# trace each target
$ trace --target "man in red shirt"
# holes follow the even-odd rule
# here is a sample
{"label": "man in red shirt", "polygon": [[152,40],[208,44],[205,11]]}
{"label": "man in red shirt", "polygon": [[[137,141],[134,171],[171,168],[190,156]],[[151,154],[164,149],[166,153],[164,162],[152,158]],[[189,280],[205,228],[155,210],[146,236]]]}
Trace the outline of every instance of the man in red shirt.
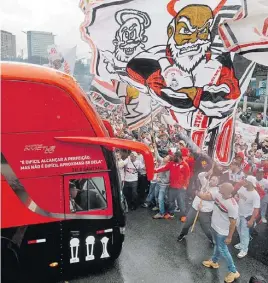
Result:
{"label": "man in red shirt", "polygon": [[195,160],[193,156],[190,156],[190,152],[188,148],[184,147],[182,147],[180,151],[181,151],[183,160],[189,165],[190,173],[190,180],[189,185],[187,191],[187,196],[188,196],[190,200],[194,198],[194,193],[195,195],[194,188],[194,182],[193,184],[194,178],[194,172]]}
{"label": "man in red shirt", "polygon": [[189,165],[183,160],[181,152],[177,151],[174,155],[173,160],[166,165],[162,167],[155,170],[155,174],[156,173],[162,172],[170,170],[170,186],[168,194],[168,198],[169,204],[168,212],[165,216],[166,219],[174,218],[175,202],[176,199],[180,208],[181,217],[181,221],[184,222],[186,221],[186,207],[185,202],[186,190],[189,183],[190,173]]}
{"label": "man in red shirt", "polygon": [[184,147],[180,149],[182,156],[182,157],[185,162],[189,165],[190,172],[190,176],[191,178],[194,174],[194,159],[191,155],[190,157],[190,152],[188,148]]}

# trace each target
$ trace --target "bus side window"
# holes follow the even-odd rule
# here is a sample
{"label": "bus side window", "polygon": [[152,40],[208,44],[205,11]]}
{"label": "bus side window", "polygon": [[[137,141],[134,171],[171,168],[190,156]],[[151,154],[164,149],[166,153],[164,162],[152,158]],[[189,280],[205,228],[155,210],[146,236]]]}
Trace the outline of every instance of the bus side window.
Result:
{"label": "bus side window", "polygon": [[106,194],[104,178],[102,177],[91,177],[93,178],[73,179],[69,181],[70,199],[70,211],[73,213],[80,211],[86,211],[99,209],[103,209],[107,208],[107,198]]}

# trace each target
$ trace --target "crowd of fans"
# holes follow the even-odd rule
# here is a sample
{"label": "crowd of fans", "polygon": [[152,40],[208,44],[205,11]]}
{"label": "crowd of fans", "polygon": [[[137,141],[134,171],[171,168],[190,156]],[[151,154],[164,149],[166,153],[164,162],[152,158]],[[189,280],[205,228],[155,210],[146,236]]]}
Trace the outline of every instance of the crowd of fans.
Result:
{"label": "crowd of fans", "polygon": [[236,114],[236,118],[237,120],[249,125],[263,127],[268,127],[268,120],[267,113],[266,114],[266,118],[264,113],[260,113],[260,112],[255,115],[253,115],[251,107],[247,107],[246,111],[244,113],[240,107],[237,110]]}
{"label": "crowd of fans", "polygon": [[156,212],[152,219],[171,219],[178,217],[180,221],[184,223],[178,237],[178,241],[182,241],[187,236],[189,229],[194,227],[196,220],[200,223],[201,227],[214,249],[212,259],[202,262],[205,267],[219,268],[218,260],[222,255],[228,264],[228,274],[225,279],[226,282],[232,282],[240,276],[229,251],[227,245],[231,243],[233,233],[237,230],[241,242],[234,246],[238,251],[238,258],[242,258],[247,255],[250,240],[256,232],[255,225],[267,225],[268,189],[268,135],[260,140],[259,133],[250,144],[244,143],[241,135],[237,134],[235,138],[234,149],[234,157],[230,165],[225,167],[212,161],[210,157],[200,151],[194,152],[187,143],[179,138],[180,127],[168,128],[160,123],[159,117],[154,118],[153,124],[145,126],[135,131],[130,131],[120,115],[114,115],[103,117],[109,119],[116,135],[121,138],[137,140],[149,146],[155,158],[154,179],[148,182],[144,160],[142,155],[124,150],[117,150],[117,160],[122,182],[123,193],[129,210],[135,210],[139,207],[151,209]]}

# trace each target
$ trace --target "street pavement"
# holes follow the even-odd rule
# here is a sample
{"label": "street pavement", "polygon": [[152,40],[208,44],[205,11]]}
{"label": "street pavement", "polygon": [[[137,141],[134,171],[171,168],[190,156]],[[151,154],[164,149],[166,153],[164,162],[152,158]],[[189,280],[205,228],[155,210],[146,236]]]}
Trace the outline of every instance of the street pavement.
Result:
{"label": "street pavement", "polygon": [[[152,220],[153,212],[147,209],[140,208],[136,211],[130,211],[127,215],[126,237],[122,253],[120,257],[112,267],[105,268],[97,272],[93,270],[85,277],[69,281],[71,283],[143,283],[200,283],[219,283],[224,282],[224,278],[227,272],[227,268],[224,261],[220,261],[220,269],[216,270],[208,269],[202,266],[202,261],[211,257],[213,251],[198,223],[194,232],[189,234],[185,240],[179,243],[176,240],[182,224],[177,219],[169,220]],[[266,265],[250,256],[240,259],[236,257],[237,251],[231,247],[234,260],[241,277],[235,282],[242,283],[249,283],[249,278],[253,275],[261,275],[268,280],[268,233],[267,224],[260,224],[260,230],[261,234],[253,240],[251,244],[253,249],[259,248],[259,252],[254,252],[253,256],[258,258],[258,254],[261,254],[261,259]],[[235,236],[232,245],[237,243],[237,239]]]}

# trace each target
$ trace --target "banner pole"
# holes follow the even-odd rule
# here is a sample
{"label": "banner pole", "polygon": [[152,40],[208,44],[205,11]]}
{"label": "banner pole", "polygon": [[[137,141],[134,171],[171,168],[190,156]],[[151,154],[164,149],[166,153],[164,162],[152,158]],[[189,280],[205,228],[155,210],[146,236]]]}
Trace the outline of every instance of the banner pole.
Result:
{"label": "banner pole", "polygon": [[[154,145],[156,145],[156,141],[155,136],[153,125],[153,113],[152,102],[152,98],[150,102],[151,114],[151,120],[152,134],[151,138]],[[154,152],[155,158],[157,161],[157,152]]]}
{"label": "banner pole", "polygon": [[[204,191],[205,188],[207,191],[211,177],[213,174],[214,169],[215,165],[215,163],[213,162],[211,170],[212,170],[212,174],[209,176],[208,177],[208,178],[204,186],[202,186],[201,191]],[[198,210],[195,217],[191,230],[192,233],[193,231],[195,226],[200,212],[202,205],[203,200],[201,199],[198,209]]]}

